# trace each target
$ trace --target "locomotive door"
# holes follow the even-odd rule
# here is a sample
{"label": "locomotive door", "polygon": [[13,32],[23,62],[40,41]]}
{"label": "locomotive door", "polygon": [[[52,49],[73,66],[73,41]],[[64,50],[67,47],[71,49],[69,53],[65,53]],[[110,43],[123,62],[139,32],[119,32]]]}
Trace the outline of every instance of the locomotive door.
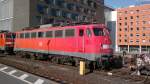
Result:
{"label": "locomotive door", "polygon": [[84,38],[85,43],[84,41],[85,47],[85,52],[91,52],[93,50],[92,45],[92,39],[91,41],[92,37],[92,33],[90,29],[91,28],[86,28]]}
{"label": "locomotive door", "polygon": [[82,53],[85,52],[85,48],[84,39],[84,29],[80,28],[78,32],[79,37],[78,40],[78,51]]}

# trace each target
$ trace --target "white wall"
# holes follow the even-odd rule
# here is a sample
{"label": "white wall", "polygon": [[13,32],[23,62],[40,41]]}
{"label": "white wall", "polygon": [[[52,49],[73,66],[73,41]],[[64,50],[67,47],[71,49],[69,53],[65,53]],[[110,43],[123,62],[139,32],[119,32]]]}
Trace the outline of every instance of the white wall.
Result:
{"label": "white wall", "polygon": [[117,11],[112,11],[111,14],[111,21],[117,21]]}
{"label": "white wall", "polygon": [[12,26],[13,22],[12,24],[13,20],[13,0],[0,0],[0,30],[7,30],[11,31],[12,30]]}

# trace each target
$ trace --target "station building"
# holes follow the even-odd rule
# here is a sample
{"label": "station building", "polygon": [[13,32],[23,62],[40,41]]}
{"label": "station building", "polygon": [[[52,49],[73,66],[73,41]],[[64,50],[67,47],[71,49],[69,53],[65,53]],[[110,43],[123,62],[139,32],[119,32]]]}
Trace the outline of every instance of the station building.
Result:
{"label": "station building", "polygon": [[144,4],[146,5],[135,6],[131,6],[127,8],[121,8],[117,9],[117,38],[116,36],[117,40],[117,51],[124,51],[132,53],[143,53],[150,52],[150,4]]}
{"label": "station building", "polygon": [[37,26],[38,25],[44,24],[48,24],[60,22],[73,21],[92,21],[97,20],[97,22],[104,23],[105,23],[104,12],[104,0],[0,0],[0,30],[16,31],[20,30],[25,27]]}

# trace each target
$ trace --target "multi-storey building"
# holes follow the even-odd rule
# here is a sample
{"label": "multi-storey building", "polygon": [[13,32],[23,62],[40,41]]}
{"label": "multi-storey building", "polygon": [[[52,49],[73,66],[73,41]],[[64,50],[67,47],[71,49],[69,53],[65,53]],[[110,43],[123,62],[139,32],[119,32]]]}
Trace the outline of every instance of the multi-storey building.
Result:
{"label": "multi-storey building", "polygon": [[118,51],[137,52],[135,53],[140,52],[138,53],[145,52],[150,52],[150,5],[143,5],[139,6],[131,6],[127,8],[121,8],[117,9],[117,41]]}
{"label": "multi-storey building", "polygon": [[72,21],[92,21],[96,20],[99,22],[104,23],[104,0],[0,0],[0,30],[4,30],[15,31],[20,30],[25,27],[41,25],[41,24],[45,24],[61,22]]}

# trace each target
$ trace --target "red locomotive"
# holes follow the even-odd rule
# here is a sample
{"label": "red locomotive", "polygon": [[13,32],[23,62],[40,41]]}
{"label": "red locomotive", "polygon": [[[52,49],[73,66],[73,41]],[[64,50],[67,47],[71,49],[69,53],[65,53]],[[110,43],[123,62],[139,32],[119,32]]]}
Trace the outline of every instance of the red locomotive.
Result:
{"label": "red locomotive", "polygon": [[14,42],[15,34],[7,31],[1,31],[0,34],[0,49],[2,52],[7,51],[5,52],[12,53],[13,52],[14,44]]}
{"label": "red locomotive", "polygon": [[[112,56],[112,49],[110,48],[111,44],[111,42],[108,30],[103,24],[78,24],[80,25],[76,25],[58,26],[51,26],[43,28],[34,29],[30,30],[25,30],[17,32],[15,32],[16,36],[14,43],[14,50],[17,54],[17,52],[21,52],[32,53],[35,58],[42,57],[48,58],[52,61],[63,62],[61,63],[68,62],[72,62],[72,64],[76,64],[78,60],[83,59],[85,59],[89,61],[93,61],[99,63],[103,63],[103,61],[110,60]],[[5,36],[2,33],[3,37]]]}

